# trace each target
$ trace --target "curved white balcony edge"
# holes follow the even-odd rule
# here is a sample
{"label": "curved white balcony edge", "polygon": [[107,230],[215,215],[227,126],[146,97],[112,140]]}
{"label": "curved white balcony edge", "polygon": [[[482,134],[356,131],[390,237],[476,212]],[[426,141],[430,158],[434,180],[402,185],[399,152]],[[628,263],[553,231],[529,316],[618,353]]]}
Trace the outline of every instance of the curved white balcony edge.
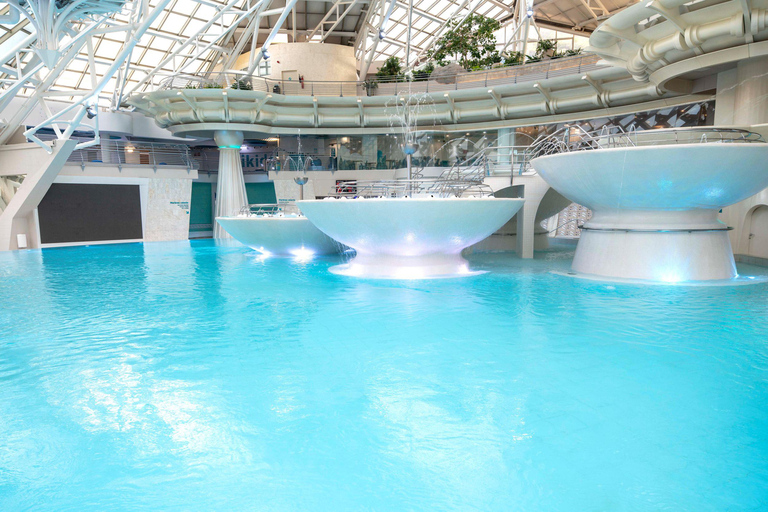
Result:
{"label": "curved white balcony edge", "polygon": [[587,73],[559,77],[538,81],[436,93],[414,95],[421,107],[404,106],[411,100],[409,96],[336,97],[285,96],[258,91],[209,89],[166,90],[134,95],[127,102],[146,115],[154,118],[158,125],[178,135],[207,137],[215,130],[239,130],[245,133],[293,133],[336,134],[342,129],[354,129],[363,133],[387,133],[400,128],[398,117],[406,108],[415,112],[414,118],[419,129],[441,130],[445,131],[516,126],[541,122],[571,121],[589,116],[617,115],[710,99],[711,95],[661,91],[653,84],[637,84],[623,68],[604,68]]}
{"label": "curved white balcony edge", "polygon": [[650,81],[665,90],[677,90],[688,85],[680,81],[673,83],[672,79],[700,70],[730,63],[735,64],[746,59],[768,55],[768,11],[763,3],[756,0],[715,0],[693,7],[688,0],[653,0],[635,4],[612,16],[601,24],[590,37],[589,51],[599,55],[612,64],[623,67],[638,81]]}

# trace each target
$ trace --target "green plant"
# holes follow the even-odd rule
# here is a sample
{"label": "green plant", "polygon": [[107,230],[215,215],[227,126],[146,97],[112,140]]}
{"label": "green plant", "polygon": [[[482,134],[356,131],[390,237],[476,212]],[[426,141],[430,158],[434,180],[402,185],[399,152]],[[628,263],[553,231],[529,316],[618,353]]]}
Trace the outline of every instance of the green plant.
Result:
{"label": "green plant", "polygon": [[434,71],[435,67],[434,63],[430,61],[421,69],[417,70],[413,72],[413,81],[421,81],[428,80],[432,72]]}
{"label": "green plant", "polygon": [[390,56],[384,63],[378,71],[377,70],[376,76],[382,78],[394,77],[398,79],[402,78],[402,66],[399,58],[395,56]]}
{"label": "green plant", "polygon": [[365,81],[364,81],[362,85],[364,89],[365,89],[368,96],[371,96],[373,91],[378,88],[378,81],[374,79],[370,79]]}
{"label": "green plant", "polygon": [[526,58],[525,63],[534,63],[542,61],[542,57],[538,55],[527,55]]}
{"label": "green plant", "polygon": [[580,55],[582,52],[582,48],[577,48],[579,49],[573,49],[565,50],[564,55],[568,57],[573,56]]}
{"label": "green plant", "polygon": [[557,45],[556,40],[546,39],[542,39],[537,42],[536,55],[542,57],[549,54],[550,56],[556,51]]}
{"label": "green plant", "polygon": [[445,66],[449,57],[454,57],[464,69],[482,69],[491,67],[495,63],[501,62],[501,56],[496,47],[496,40],[494,34],[501,26],[500,21],[477,14],[473,14],[460,21],[456,20],[449,22],[448,30],[435,44],[433,50],[428,51],[428,57],[434,60],[441,66]]}
{"label": "green plant", "polygon": [[248,90],[252,90],[252,85],[246,80],[241,79],[234,81],[231,86],[231,89]]}
{"label": "green plant", "polygon": [[523,59],[524,55],[518,51],[513,51],[504,55],[504,65],[510,66],[519,65],[523,63]]}
{"label": "green plant", "polygon": [[205,89],[223,89],[223,86],[217,83],[205,83],[202,88]]}

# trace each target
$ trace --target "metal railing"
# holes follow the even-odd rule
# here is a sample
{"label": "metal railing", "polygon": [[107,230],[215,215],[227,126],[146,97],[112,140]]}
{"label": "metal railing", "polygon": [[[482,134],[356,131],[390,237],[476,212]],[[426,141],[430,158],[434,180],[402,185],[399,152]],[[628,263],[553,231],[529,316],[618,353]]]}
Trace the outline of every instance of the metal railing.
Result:
{"label": "metal railing", "polygon": [[71,163],[78,163],[82,166],[95,163],[112,164],[120,166],[125,165],[170,166],[180,166],[189,169],[197,168],[197,163],[191,156],[189,147],[182,144],[169,144],[149,142],[134,142],[119,140],[102,140],[99,145],[73,151],[66,162]]}
{"label": "metal railing", "polygon": [[490,186],[477,181],[437,179],[403,179],[401,180],[352,180],[339,182],[329,197],[344,198],[403,198],[410,197],[414,198],[425,197],[445,198],[452,197],[486,197],[494,195]]}
{"label": "metal railing", "polygon": [[240,210],[237,215],[241,217],[279,217],[302,216],[302,215],[299,209],[295,204],[291,203],[280,204],[276,203],[268,203],[264,204],[252,204],[243,206]]}
{"label": "metal railing", "polygon": [[687,144],[738,143],[766,143],[760,134],[746,130],[730,128],[700,127],[690,127],[644,130],[636,130],[633,126],[628,132],[617,126],[607,127],[595,131],[589,132],[578,126],[567,126],[550,135],[544,136],[534,142],[529,153],[530,159],[556,153],[601,149],[625,148],[630,147]]}
{"label": "metal railing", "polygon": [[294,96],[390,96],[403,94],[434,93],[535,81],[582,73],[605,67],[599,63],[600,57],[589,54],[545,60],[541,62],[510,66],[481,71],[468,72],[425,79],[407,80],[403,78],[376,78],[365,81],[315,81],[275,79],[250,75],[243,72],[234,72],[212,73],[206,75],[180,74],[171,75],[161,81],[157,90],[182,89],[235,89],[250,90]]}

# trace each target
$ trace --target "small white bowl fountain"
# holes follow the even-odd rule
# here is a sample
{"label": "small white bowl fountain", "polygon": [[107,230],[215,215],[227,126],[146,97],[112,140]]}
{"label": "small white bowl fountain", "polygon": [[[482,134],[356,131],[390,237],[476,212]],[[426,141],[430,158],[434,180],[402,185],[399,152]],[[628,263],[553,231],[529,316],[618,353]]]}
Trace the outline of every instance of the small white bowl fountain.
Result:
{"label": "small white bowl fountain", "polygon": [[246,207],[239,215],[228,217],[217,217],[216,220],[234,239],[266,256],[290,257],[305,259],[315,256],[339,253],[344,248],[315,227],[294,205],[265,204]]}

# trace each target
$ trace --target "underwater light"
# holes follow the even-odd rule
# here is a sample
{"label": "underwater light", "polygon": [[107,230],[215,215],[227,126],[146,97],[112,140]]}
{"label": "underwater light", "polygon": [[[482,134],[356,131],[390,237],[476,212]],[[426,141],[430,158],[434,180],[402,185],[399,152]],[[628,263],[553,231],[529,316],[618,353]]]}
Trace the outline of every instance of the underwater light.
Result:
{"label": "underwater light", "polygon": [[310,259],[314,256],[315,252],[312,250],[301,247],[301,248],[289,251],[298,261],[305,261]]}
{"label": "underwater light", "polygon": [[424,269],[420,267],[401,267],[403,268],[396,269],[393,276],[397,279],[423,279],[426,274]]}
{"label": "underwater light", "polygon": [[661,275],[660,280],[664,282],[671,283],[677,283],[682,281],[683,279],[680,274],[674,271],[672,271]]}

